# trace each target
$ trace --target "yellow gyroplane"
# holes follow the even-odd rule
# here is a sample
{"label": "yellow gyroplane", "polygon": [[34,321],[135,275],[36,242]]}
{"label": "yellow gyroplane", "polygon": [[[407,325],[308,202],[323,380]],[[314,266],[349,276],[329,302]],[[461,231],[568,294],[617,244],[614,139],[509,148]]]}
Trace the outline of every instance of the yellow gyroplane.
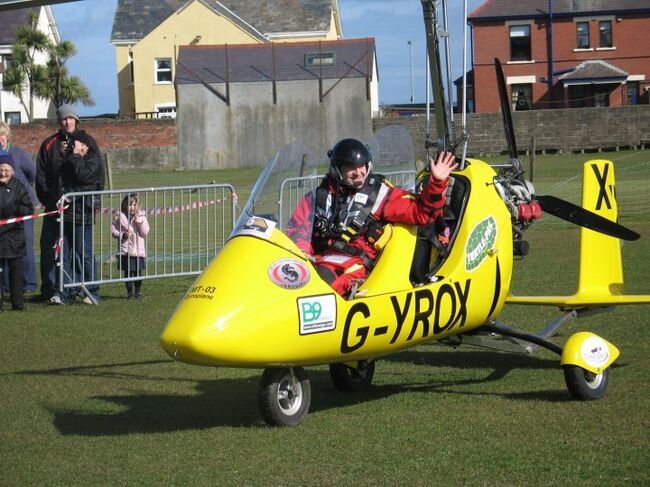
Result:
{"label": "yellow gyroplane", "polygon": [[[498,61],[496,66],[510,158],[508,162],[495,168],[482,161],[464,158],[449,187],[444,215],[449,241],[447,247],[437,248],[421,229],[403,224],[387,225],[378,259],[370,275],[347,300],[338,295],[321,279],[310,261],[284,231],[298,201],[319,184],[319,156],[310,149],[292,144],[282,149],[268,161],[227,243],[186,294],[161,335],[162,347],[176,360],[194,365],[264,369],[258,396],[260,412],[269,425],[294,426],[302,422],[309,411],[311,396],[310,381],[303,367],[329,363],[330,376],[337,389],[351,391],[367,388],[373,379],[376,359],[426,342],[444,339],[455,344],[466,343],[528,353],[540,346],[558,354],[570,395],[579,400],[599,399],[607,392],[611,365],[620,353],[612,343],[590,332],[575,333],[561,347],[549,339],[571,319],[616,305],[650,303],[650,296],[626,296],[623,291],[620,239],[635,240],[640,235],[616,223],[617,213],[613,164],[604,160],[588,161],[584,167],[582,208],[554,197],[536,195],[531,184],[524,179],[516,147],[503,76]],[[573,296],[527,297],[509,295],[514,256],[528,253],[523,233],[539,214],[540,209],[581,226],[579,286]],[[437,113],[438,142],[434,145],[455,149],[446,116],[439,117],[444,100],[440,83],[436,2],[423,1]],[[539,333],[527,333],[501,324],[497,318],[506,303],[559,306],[563,313]],[[377,155],[386,162],[380,170],[391,179],[404,175],[404,155],[386,156],[386,148],[399,144],[378,138]]]}

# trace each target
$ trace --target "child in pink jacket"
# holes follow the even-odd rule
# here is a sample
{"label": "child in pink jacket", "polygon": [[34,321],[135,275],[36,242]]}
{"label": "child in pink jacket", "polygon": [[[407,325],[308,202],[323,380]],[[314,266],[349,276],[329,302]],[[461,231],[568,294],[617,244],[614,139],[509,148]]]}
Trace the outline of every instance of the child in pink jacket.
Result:
{"label": "child in pink jacket", "polygon": [[[111,235],[119,241],[118,269],[123,271],[125,278],[141,277],[146,266],[146,253],[145,238],[149,231],[149,225],[145,212],[140,207],[139,199],[137,193],[131,193],[123,198],[121,205],[121,211],[116,213],[111,226]],[[142,299],[141,285],[143,280],[125,281],[128,299]],[[133,284],[135,288],[134,293]]]}

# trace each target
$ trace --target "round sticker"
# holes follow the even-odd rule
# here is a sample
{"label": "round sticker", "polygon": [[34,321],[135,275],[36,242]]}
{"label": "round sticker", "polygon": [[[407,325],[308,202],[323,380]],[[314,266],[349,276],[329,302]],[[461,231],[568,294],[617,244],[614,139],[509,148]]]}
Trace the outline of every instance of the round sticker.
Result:
{"label": "round sticker", "polygon": [[584,360],[588,365],[595,367],[601,367],[606,363],[609,357],[609,352],[607,344],[602,340],[597,337],[592,336],[584,341],[581,346],[581,353]]}
{"label": "round sticker", "polygon": [[268,270],[269,278],[278,286],[285,289],[297,289],[305,286],[310,279],[310,273],[308,268],[303,262],[292,259],[280,259],[271,264]]}

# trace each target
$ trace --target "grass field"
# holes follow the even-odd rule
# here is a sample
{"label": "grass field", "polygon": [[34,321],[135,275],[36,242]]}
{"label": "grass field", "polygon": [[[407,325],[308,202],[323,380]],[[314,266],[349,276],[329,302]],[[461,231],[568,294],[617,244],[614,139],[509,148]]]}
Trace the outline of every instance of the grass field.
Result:
{"label": "grass field", "polygon": [[[313,394],[311,411],[304,424],[291,430],[265,427],[255,405],[260,370],[200,368],[173,362],[160,348],[157,338],[191,281],[188,277],[145,281],[143,301],[126,301],[123,285],[104,285],[101,306],[49,307],[30,302],[28,313],[0,312],[0,338],[5,356],[0,367],[0,485],[386,485],[650,485],[650,358],[647,329],[650,306],[624,307],[572,323],[559,341],[579,329],[591,330],[616,344],[623,354],[613,368],[610,388],[604,400],[592,402],[571,401],[556,356],[546,350],[529,357],[468,348],[453,349],[433,343],[390,356],[378,363],[373,387],[367,393],[345,394],[335,391],[325,367],[309,368]],[[582,161],[603,156],[615,160],[621,221],[646,237],[623,246],[627,292],[650,294],[650,151],[536,157],[535,184],[540,194],[549,193],[579,203]],[[528,231],[532,254],[516,264],[513,293],[572,293],[577,277],[578,230],[548,216]],[[258,172],[251,170],[240,175],[213,171],[161,173],[146,171],[114,174],[117,188],[218,181],[232,183],[243,195]],[[502,317],[511,324],[537,330],[556,315],[557,310],[511,306]]]}

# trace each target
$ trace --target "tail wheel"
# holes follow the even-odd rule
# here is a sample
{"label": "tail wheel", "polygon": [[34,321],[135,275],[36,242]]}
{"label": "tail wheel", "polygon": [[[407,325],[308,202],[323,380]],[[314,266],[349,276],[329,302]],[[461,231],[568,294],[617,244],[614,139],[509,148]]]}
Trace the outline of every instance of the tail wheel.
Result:
{"label": "tail wheel", "polygon": [[599,373],[595,374],[575,365],[566,365],[563,367],[564,371],[565,382],[570,393],[573,398],[579,400],[593,400],[602,398],[605,394],[609,383],[610,373],[610,368],[606,369]]}
{"label": "tail wheel", "polygon": [[303,368],[270,368],[265,370],[262,376],[258,397],[258,403],[261,414],[267,424],[271,426],[296,426],[302,423],[309,410],[311,399],[311,386],[307,375]]}
{"label": "tail wheel", "polygon": [[333,383],[337,390],[344,391],[358,391],[367,389],[373,380],[375,368],[375,361],[362,361],[357,363],[357,367],[352,367],[342,363],[334,363],[329,365],[330,376]]}

